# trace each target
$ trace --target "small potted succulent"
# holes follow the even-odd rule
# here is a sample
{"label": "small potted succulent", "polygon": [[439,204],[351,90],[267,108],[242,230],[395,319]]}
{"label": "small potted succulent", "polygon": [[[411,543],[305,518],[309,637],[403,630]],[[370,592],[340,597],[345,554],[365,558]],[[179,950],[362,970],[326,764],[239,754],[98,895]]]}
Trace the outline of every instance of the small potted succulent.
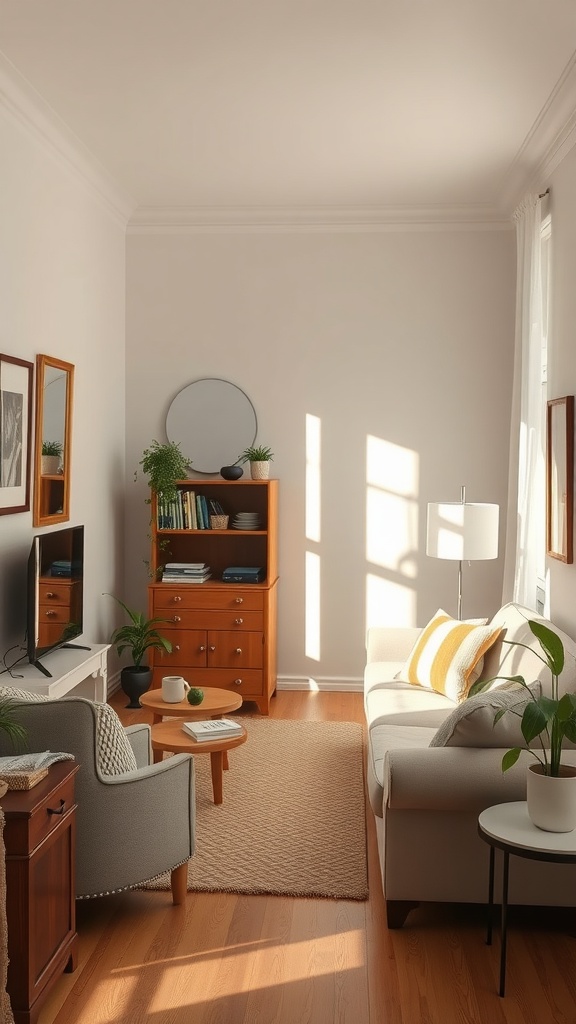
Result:
{"label": "small potted succulent", "polygon": [[263,446],[252,446],[245,449],[240,458],[242,462],[250,462],[251,479],[268,479],[270,470],[270,462],[273,460],[274,456],[270,448]]}
{"label": "small potted succulent", "polygon": [[61,472],[61,467],[63,451],[63,446],[61,442],[57,441],[43,440],[41,454],[41,474],[45,476],[48,475],[57,475]]}
{"label": "small potted succulent", "polygon": [[115,645],[119,657],[126,649],[131,652],[132,664],[122,669],[121,676],[121,687],[130,700],[127,708],[142,708],[139,697],[149,689],[152,679],[152,670],[143,660],[148,649],[155,649],[172,653],[172,643],[158,632],[156,626],[169,620],[158,618],[146,619],[143,613],[130,610],[125,603],[112,595],[107,595],[113,597],[126,613],[131,621],[114,630],[111,637],[111,643]]}
{"label": "small potted succulent", "polygon": [[[499,677],[518,684],[527,691],[528,701],[524,695],[519,696],[518,708],[504,708],[496,711],[494,725],[508,712],[519,716],[523,743],[508,750],[502,758],[502,770],[506,771],[518,761],[522,750],[527,750],[536,762],[528,766],[527,783],[528,812],[534,824],[547,831],[572,831],[576,826],[576,768],[561,762],[564,739],[576,744],[576,693],[566,693],[559,698],[559,677],[564,667],[564,646],[559,636],[541,622],[528,620],[529,628],[538,641],[543,654],[534,653],[551,671],[551,695],[535,693],[522,676]],[[469,697],[478,694],[492,683],[493,679],[476,683],[470,688]],[[503,641],[515,646],[528,646],[514,641]]]}

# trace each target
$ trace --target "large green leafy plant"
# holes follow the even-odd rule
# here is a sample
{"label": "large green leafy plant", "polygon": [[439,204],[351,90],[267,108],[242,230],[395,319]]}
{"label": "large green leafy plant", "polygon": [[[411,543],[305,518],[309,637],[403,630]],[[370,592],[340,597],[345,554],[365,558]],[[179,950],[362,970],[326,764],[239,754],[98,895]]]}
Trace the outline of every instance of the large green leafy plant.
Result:
{"label": "large green leafy plant", "polygon": [[128,623],[115,629],[111,637],[111,643],[115,646],[119,656],[127,649],[132,652],[132,664],[136,667],[140,667],[147,650],[151,648],[165,651],[171,653],[173,644],[156,630],[156,625],[169,621],[161,618],[146,619],[143,613],[130,610],[125,603],[113,595],[109,595],[124,609],[130,620]]}
{"label": "large green leafy plant", "polygon": [[[502,770],[506,771],[516,763],[522,750],[528,750],[542,766],[543,774],[554,777],[559,777],[562,749],[564,738],[576,743],[576,693],[567,693],[559,698],[559,677],[564,667],[565,656],[563,643],[556,633],[540,622],[529,619],[528,624],[531,631],[538,640],[542,655],[526,644],[515,641],[504,642],[531,650],[551,671],[551,696],[542,695],[537,697],[521,675],[496,677],[520,684],[527,691],[529,698],[527,703],[522,702],[522,710],[517,710],[513,707],[500,709],[496,712],[494,720],[495,726],[504,714],[512,713],[521,718],[521,732],[525,742],[523,746],[517,746],[507,751],[502,760]],[[475,683],[470,689],[468,696],[474,696],[488,687],[495,679]],[[538,737],[539,747],[530,746]]]}
{"label": "large green leafy plant", "polygon": [[14,707],[14,699],[8,696],[0,697],[0,731],[4,732],[15,748],[20,747],[26,739],[27,734],[25,728],[17,721],[15,716],[17,713]]}
{"label": "large green leafy plant", "polygon": [[191,462],[181,451],[180,443],[170,442],[163,444],[154,439],[149,448],[145,449],[140,464],[144,473],[148,476],[150,486],[157,496],[168,502],[176,500],[177,496],[176,481],[186,478],[188,468]]}

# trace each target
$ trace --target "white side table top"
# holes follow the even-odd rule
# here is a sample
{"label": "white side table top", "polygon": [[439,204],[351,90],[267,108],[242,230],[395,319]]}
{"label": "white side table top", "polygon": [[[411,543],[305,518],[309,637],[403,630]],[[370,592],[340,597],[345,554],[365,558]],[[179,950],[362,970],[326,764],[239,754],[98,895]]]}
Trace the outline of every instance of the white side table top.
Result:
{"label": "white side table top", "polygon": [[485,835],[512,848],[550,854],[556,854],[568,857],[572,854],[576,861],[576,830],[564,833],[559,833],[544,831],[534,825],[528,815],[526,800],[493,805],[480,813],[478,821],[479,827]]}

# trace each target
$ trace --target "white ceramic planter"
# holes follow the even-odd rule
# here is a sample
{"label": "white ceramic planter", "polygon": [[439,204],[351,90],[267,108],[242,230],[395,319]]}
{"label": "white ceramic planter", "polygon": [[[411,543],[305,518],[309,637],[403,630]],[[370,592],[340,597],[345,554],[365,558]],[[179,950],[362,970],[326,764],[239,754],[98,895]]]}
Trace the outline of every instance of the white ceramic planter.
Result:
{"label": "white ceramic planter", "polygon": [[51,456],[41,455],[41,471],[42,475],[58,475],[61,460],[59,456]]}
{"label": "white ceramic planter", "polygon": [[566,765],[560,765],[560,777],[551,777],[543,774],[541,764],[533,764],[528,767],[527,776],[527,801],[529,817],[538,828],[552,832],[569,832],[576,829],[576,768]]}
{"label": "white ceramic planter", "polygon": [[268,479],[270,470],[270,461],[250,461],[251,479]]}

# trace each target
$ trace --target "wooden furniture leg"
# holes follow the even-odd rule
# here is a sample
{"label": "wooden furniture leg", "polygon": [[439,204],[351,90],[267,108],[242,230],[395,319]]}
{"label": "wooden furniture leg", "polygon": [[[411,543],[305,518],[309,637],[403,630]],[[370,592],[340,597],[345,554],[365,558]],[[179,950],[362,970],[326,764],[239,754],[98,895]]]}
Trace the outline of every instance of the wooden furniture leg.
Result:
{"label": "wooden furniture leg", "polygon": [[171,870],[171,886],[173,905],[181,905],[185,902],[187,893],[188,865],[188,861]]}
{"label": "wooden furniture leg", "polygon": [[211,769],[213,790],[214,804],[221,804],[223,800],[223,752],[219,751],[210,753],[211,763]]}

